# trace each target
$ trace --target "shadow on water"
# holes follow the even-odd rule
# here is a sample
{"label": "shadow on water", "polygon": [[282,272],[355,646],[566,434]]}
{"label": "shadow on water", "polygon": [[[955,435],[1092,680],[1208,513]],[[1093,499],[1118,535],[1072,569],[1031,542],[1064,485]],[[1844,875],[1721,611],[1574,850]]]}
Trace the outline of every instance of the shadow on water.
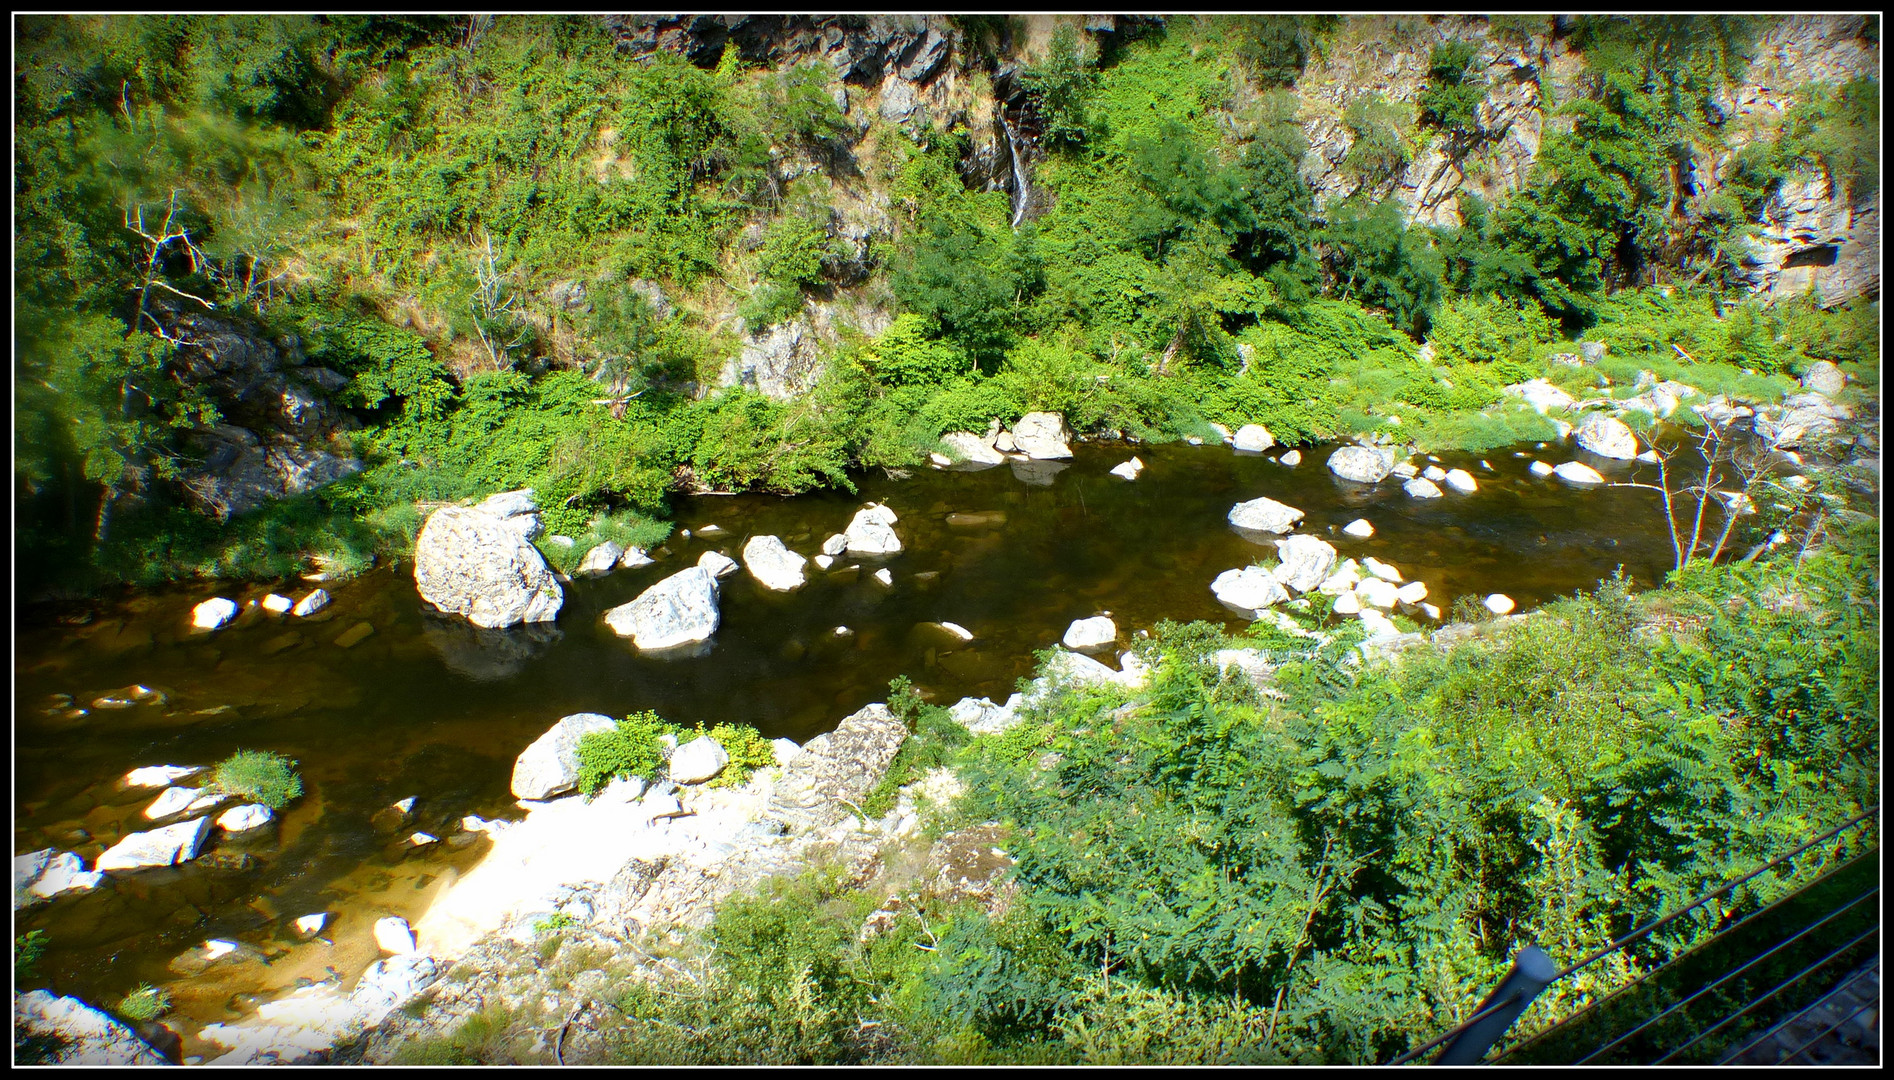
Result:
{"label": "shadow on water", "polygon": [[[248,607],[235,624],[210,636],[188,630],[189,607],[219,591],[210,587],[142,593],[101,605],[88,625],[20,626],[16,647],[16,852],[54,846],[90,858],[125,833],[150,826],[139,814],[157,791],[120,791],[114,781],[136,765],[212,763],[239,748],[272,749],[299,760],[308,794],[259,836],[213,840],[210,854],[182,868],[117,875],[102,889],[24,911],[18,930],[46,929],[50,948],[39,966],[55,989],[106,1003],[143,981],[172,985],[180,1016],[199,1024],[246,1013],[253,999],[334,969],[351,976],[375,955],[368,928],[379,914],[419,915],[433,895],[477,859],[486,842],[457,830],[461,815],[518,816],[508,789],[513,758],[560,715],[587,710],[617,715],[648,708],[678,723],[740,722],[803,741],[885,692],[889,678],[903,673],[942,704],[969,694],[1003,697],[1072,620],[1109,611],[1125,636],[1165,619],[1243,626],[1207,589],[1218,573],[1274,554],[1226,525],[1231,504],[1265,494],[1307,512],[1300,531],[1329,539],[1346,556],[1375,555],[1428,584],[1430,601],[1447,611],[1456,595],[1506,592],[1524,608],[1594,585],[1619,565],[1646,587],[1667,570],[1671,554],[1653,492],[1618,488],[1579,490],[1529,476],[1526,456],[1441,457],[1443,467],[1465,466],[1481,484],[1475,495],[1410,500],[1393,478],[1371,488],[1336,479],[1323,466],[1328,448],[1307,448],[1298,468],[1217,447],[1136,447],[1147,467],[1135,483],[1107,475],[1131,449],[1083,443],[1070,464],[863,478],[859,493],[685,498],[675,509],[680,528],[656,565],[569,584],[557,624],[488,631],[435,613],[417,597],[409,566],[379,569],[332,589],[335,603],[312,619],[287,619]],[[722,580],[720,631],[698,656],[643,656],[604,625],[603,614],[712,549],[737,557],[749,535],[771,534],[808,556],[870,499],[894,508],[905,551],[884,559],[843,559],[793,594],[770,593],[741,571]],[[181,980],[176,958],[215,936],[255,948]],[[315,910],[335,913],[328,945],[295,940],[287,923]],[[89,704],[135,683],[163,697],[112,709]],[[1580,456],[1613,479],[1652,478],[1653,468]],[[414,817],[390,829],[383,809],[417,796]],[[1339,531],[1358,516],[1372,521],[1376,535],[1360,542]],[[968,644],[922,624],[954,621],[976,635]],[[415,829],[447,839],[419,850],[403,844]],[[266,589],[220,590],[247,602]]]}

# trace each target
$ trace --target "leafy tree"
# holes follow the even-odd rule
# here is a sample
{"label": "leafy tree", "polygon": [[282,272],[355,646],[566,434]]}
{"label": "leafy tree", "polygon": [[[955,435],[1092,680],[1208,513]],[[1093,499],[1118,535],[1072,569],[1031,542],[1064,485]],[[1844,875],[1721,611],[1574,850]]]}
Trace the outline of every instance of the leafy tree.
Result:
{"label": "leafy tree", "polygon": [[1315,243],[1322,251],[1331,294],[1344,299],[1355,299],[1386,312],[1397,327],[1417,336],[1426,333],[1433,309],[1441,297],[1441,259],[1429,243],[1425,230],[1405,227],[1398,202],[1390,199],[1368,206],[1353,200],[1330,208],[1328,222],[1316,234]]}
{"label": "leafy tree", "polygon": [[1486,81],[1484,74],[1477,70],[1480,58],[1477,43],[1468,40],[1454,39],[1435,46],[1430,54],[1428,80],[1419,97],[1421,121],[1465,138],[1479,133],[1477,110],[1485,95]]}
{"label": "leafy tree", "polygon": [[925,220],[909,247],[895,262],[891,285],[907,309],[934,320],[943,334],[955,340],[977,358],[993,357],[1003,349],[1013,330],[1020,303],[1040,287],[1041,273],[1031,228],[1015,234],[985,228],[963,215]]}
{"label": "leafy tree", "polygon": [[1020,79],[1044,124],[1043,138],[1053,145],[1076,145],[1085,142],[1089,135],[1088,102],[1097,84],[1096,49],[1068,23],[1054,31],[1045,59],[1022,69]]}
{"label": "leafy tree", "polygon": [[1369,93],[1357,97],[1345,107],[1343,121],[1353,138],[1341,164],[1342,171],[1355,180],[1361,189],[1377,189],[1393,181],[1405,167],[1409,159],[1409,152],[1402,129],[1406,120],[1404,110],[1382,98],[1379,94]]}

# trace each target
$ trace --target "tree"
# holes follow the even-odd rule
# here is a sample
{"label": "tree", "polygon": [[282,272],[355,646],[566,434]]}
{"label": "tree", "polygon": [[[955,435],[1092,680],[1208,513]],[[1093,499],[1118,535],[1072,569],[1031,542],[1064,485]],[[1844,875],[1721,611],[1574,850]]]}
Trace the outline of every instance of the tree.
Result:
{"label": "tree", "polygon": [[1043,137],[1053,145],[1079,145],[1087,139],[1090,130],[1086,105],[1098,82],[1095,49],[1069,25],[1061,25],[1053,35],[1045,59],[1021,70],[1021,81],[1044,124]]}
{"label": "tree", "polygon": [[1478,107],[1485,97],[1486,80],[1484,74],[1478,71],[1479,49],[1475,42],[1457,39],[1436,45],[1430,54],[1428,83],[1419,96],[1421,121],[1465,139],[1479,134]]}
{"label": "tree", "polygon": [[[1731,430],[1730,419],[1719,423],[1706,423],[1692,448],[1701,464],[1673,470],[1672,463],[1687,443],[1661,448],[1652,441],[1649,447],[1658,460],[1660,481],[1656,484],[1625,481],[1611,485],[1657,491],[1661,497],[1674,555],[1674,569],[1679,571],[1700,558],[1712,565],[1721,555],[1739,518],[1756,510],[1750,492],[1769,471],[1764,454],[1742,443]],[[1722,528],[1704,556],[1706,519],[1711,505],[1718,506],[1724,517]],[[1680,513],[1688,522],[1687,527],[1680,519]]]}

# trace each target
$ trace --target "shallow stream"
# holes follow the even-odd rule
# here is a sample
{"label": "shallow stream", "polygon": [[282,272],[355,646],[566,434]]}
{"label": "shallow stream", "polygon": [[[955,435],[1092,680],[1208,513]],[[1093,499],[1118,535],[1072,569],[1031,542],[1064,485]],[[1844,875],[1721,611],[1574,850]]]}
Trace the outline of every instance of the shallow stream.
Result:
{"label": "shallow stream", "polygon": [[[969,694],[1003,698],[1072,620],[1109,611],[1125,637],[1162,619],[1245,625],[1208,591],[1216,574],[1275,553],[1234,533],[1224,518],[1233,503],[1265,494],[1307,512],[1300,531],[1327,538],[1345,556],[1373,555],[1428,583],[1429,601],[1448,611],[1455,596],[1506,592],[1524,609],[1595,584],[1620,564],[1643,587],[1659,580],[1672,558],[1654,492],[1619,488],[1580,489],[1533,477],[1513,451],[1440,456],[1443,468],[1466,467],[1481,485],[1474,495],[1412,500],[1393,477],[1371,488],[1339,481],[1322,466],[1331,447],[1305,447],[1298,468],[1221,447],[1078,445],[1070,465],[862,478],[858,495],[696,497],[675,507],[679,528],[656,565],[569,584],[555,625],[485,632],[426,609],[407,565],[379,569],[331,588],[335,603],[308,620],[274,616],[247,604],[270,590],[257,586],[148,591],[96,603],[80,617],[16,627],[16,853],[52,846],[91,859],[125,833],[150,826],[139,814],[159,789],[121,790],[117,781],[137,765],[212,763],[239,748],[276,750],[298,760],[307,793],[272,825],[240,840],[212,839],[208,854],[179,868],[111,874],[103,887],[21,911],[15,932],[47,931],[40,984],[106,1007],[142,981],[167,987],[177,1003],[167,1022],[185,1034],[185,1054],[216,1054],[192,1035],[205,1023],[234,1020],[298,980],[357,974],[377,955],[370,927],[383,914],[418,919],[433,895],[478,859],[487,841],[457,828],[461,816],[520,817],[508,791],[513,758],[562,714],[652,709],[676,723],[739,721],[801,742],[885,693],[889,678],[903,674],[943,705]],[[905,551],[884,560],[845,560],[792,595],[770,593],[741,571],[722,581],[722,626],[705,655],[681,660],[644,657],[605,626],[601,615],[714,548],[736,557],[748,535],[773,533],[807,556],[871,499],[894,508]],[[211,635],[189,630],[190,607],[215,594],[246,604],[238,622]],[[240,941],[246,950],[203,969],[184,958],[210,937]],[[160,690],[163,700],[99,709],[91,702],[135,683]],[[322,941],[302,941],[289,926],[298,915],[331,913]],[[1577,455],[1615,480],[1657,470]],[[416,795],[415,817],[397,827],[378,811]],[[1135,452],[1148,467],[1134,483],[1106,474]],[[966,645],[920,623],[957,622],[976,636]],[[1374,523],[1374,537],[1356,541],[1339,530],[1358,516]],[[417,828],[445,839],[418,850],[402,843]],[[1573,455],[1556,446],[1521,450],[1555,463]],[[894,574],[891,588],[871,577],[883,565]],[[85,715],[55,703],[68,694]]]}

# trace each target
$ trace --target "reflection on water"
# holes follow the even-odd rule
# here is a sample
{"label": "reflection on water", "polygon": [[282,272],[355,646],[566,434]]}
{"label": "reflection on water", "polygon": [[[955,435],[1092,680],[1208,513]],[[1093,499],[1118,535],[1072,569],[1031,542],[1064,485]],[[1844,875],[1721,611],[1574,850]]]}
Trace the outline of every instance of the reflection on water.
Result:
{"label": "reflection on water", "polygon": [[[274,749],[300,761],[307,794],[267,830],[212,841],[210,853],[183,868],[114,875],[105,887],[24,912],[17,932],[45,928],[50,946],[39,967],[53,988],[104,1004],[145,980],[171,988],[188,1038],[201,1024],[245,1014],[257,998],[335,970],[351,977],[376,955],[369,927],[383,913],[418,918],[431,897],[478,858],[485,841],[457,831],[462,815],[516,816],[508,789],[513,758],[559,716],[586,710],[618,715],[649,708],[679,723],[750,722],[768,735],[806,740],[873,699],[900,673],[941,703],[969,694],[1003,697],[1072,620],[1108,611],[1126,634],[1167,618],[1242,626],[1208,591],[1216,574],[1274,553],[1228,528],[1231,504],[1265,494],[1307,512],[1300,531],[1327,538],[1346,556],[1375,555],[1428,584],[1430,602],[1447,611],[1456,595],[1507,592],[1524,607],[1592,585],[1620,565],[1643,586],[1661,578],[1671,554],[1651,491],[1576,488],[1534,478],[1508,451],[1441,462],[1470,469],[1482,486],[1476,495],[1410,500],[1394,478],[1367,489],[1328,474],[1325,448],[1306,450],[1299,468],[1217,447],[1137,447],[1147,467],[1135,483],[1106,474],[1131,452],[1089,443],[1073,461],[862,480],[860,493],[682,499],[676,518],[694,537],[673,539],[656,565],[569,584],[558,623],[490,632],[427,610],[406,567],[381,569],[331,589],[335,603],[311,619],[288,619],[248,607],[233,626],[209,635],[188,629],[190,606],[217,592],[248,602],[267,588],[204,587],[137,594],[96,605],[87,625],[23,625],[16,646],[16,852],[53,846],[89,857],[146,823],[139,813],[158,790],[119,791],[114,781],[136,765],[212,763],[239,748]],[[604,626],[603,613],[713,549],[736,557],[748,536],[769,533],[808,556],[870,499],[893,507],[906,550],[887,559],[844,559],[793,594],[770,593],[741,571],[721,581],[722,627],[697,656],[643,656]],[[240,955],[202,967],[186,955],[213,936],[242,942]],[[326,943],[299,940],[289,923],[316,910],[334,913]],[[92,706],[135,683],[159,692],[122,708]],[[390,829],[386,806],[415,795],[414,816]],[[1357,542],[1339,529],[1359,516],[1375,524],[1374,537]],[[967,644],[924,624],[955,622],[976,636]],[[1645,467],[1585,459],[1616,479]],[[448,839],[418,850],[404,843],[415,829]]]}

